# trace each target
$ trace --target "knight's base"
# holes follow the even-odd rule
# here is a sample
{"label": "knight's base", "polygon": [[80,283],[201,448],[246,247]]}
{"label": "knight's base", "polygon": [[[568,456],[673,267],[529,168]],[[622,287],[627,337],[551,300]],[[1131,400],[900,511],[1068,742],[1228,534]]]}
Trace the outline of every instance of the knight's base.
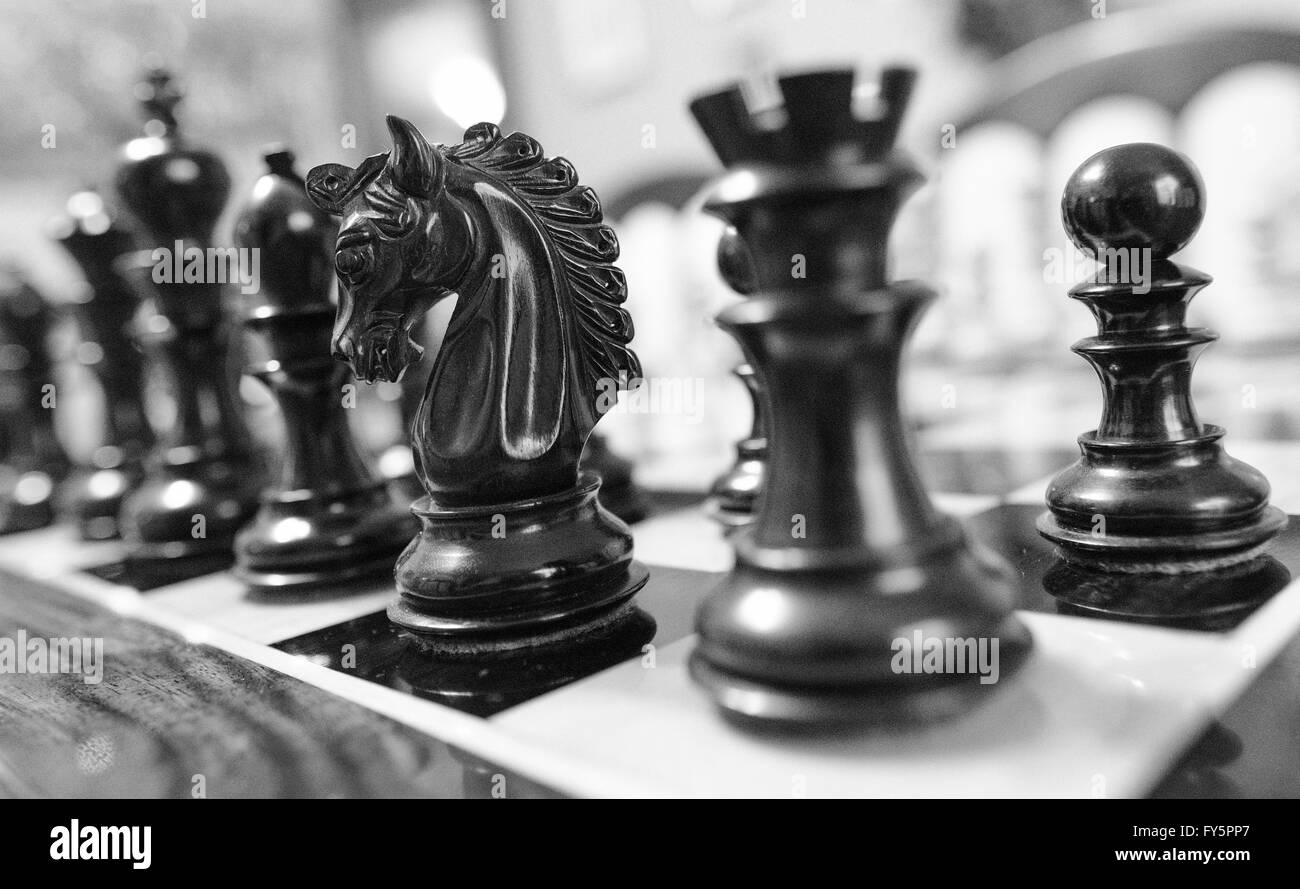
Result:
{"label": "knight's base", "polygon": [[632,562],[623,574],[570,590],[568,604],[558,609],[553,601],[506,614],[461,617],[431,614],[414,607],[409,597],[399,595],[388,607],[387,614],[392,623],[421,636],[426,647],[463,655],[480,654],[546,646],[602,631],[626,616],[629,600],[644,587],[649,577],[649,570],[639,562]]}
{"label": "knight's base", "polygon": [[593,473],[583,473],[573,488],[555,494],[512,503],[451,507],[423,498],[411,508],[421,525],[420,533],[399,558],[395,574],[399,597],[387,610],[392,621],[407,630],[429,637],[448,648],[506,649],[549,644],[557,634],[565,636],[583,632],[606,621],[646,583],[649,571],[632,559],[632,540],[629,528],[598,501],[600,481]]}
{"label": "knight's base", "polygon": [[1269,541],[1287,526],[1287,515],[1276,507],[1267,506],[1254,520],[1217,529],[1193,533],[1161,535],[1108,532],[1104,534],[1094,534],[1091,529],[1079,528],[1064,524],[1050,511],[1044,512],[1037,521],[1038,532],[1045,538],[1057,544],[1061,558],[1087,569],[1105,572],[1144,574],[1189,574],[1220,570],[1256,559]]}
{"label": "knight's base", "polygon": [[987,682],[977,673],[900,673],[892,681],[854,687],[777,686],[732,673],[712,664],[696,650],[688,661],[691,677],[710,696],[721,713],[731,721],[746,728],[784,732],[819,732],[829,727],[855,731],[882,729],[903,729],[940,722],[966,714],[992,696],[1027,660],[1033,644],[1028,630],[1018,618],[1008,617],[995,633],[999,641],[997,681]]}
{"label": "knight's base", "polygon": [[605,619],[563,632],[533,638],[533,644],[513,647],[474,647],[441,637],[407,634],[396,668],[396,679],[401,688],[428,699],[438,701],[465,711],[489,715],[505,705],[529,699],[642,654],[644,646],[655,637],[656,621],[648,614],[630,603],[604,613]]}

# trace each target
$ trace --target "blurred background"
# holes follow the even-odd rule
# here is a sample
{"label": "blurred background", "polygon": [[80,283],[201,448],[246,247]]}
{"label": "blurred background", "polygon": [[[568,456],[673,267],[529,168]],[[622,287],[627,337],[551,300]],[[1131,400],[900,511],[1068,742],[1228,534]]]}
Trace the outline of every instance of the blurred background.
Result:
{"label": "blurred background", "polygon": [[[12,261],[53,303],[73,299],[81,286],[74,263],[47,237],[47,222],[79,187],[109,185],[122,143],[141,132],[133,89],[146,63],[172,68],[187,96],[178,113],[188,138],[221,154],[236,181],[221,240],[229,244],[229,221],[261,171],[262,146],[281,141],[295,149],[301,171],[323,162],[355,163],[388,147],[383,115],[394,112],[415,122],[432,141],[456,142],[466,126],[485,119],[536,137],[550,154],[565,155],[599,194],[620,240],[646,376],[683,381],[696,395],[657,413],[619,413],[602,422],[614,450],[634,459],[641,482],[656,488],[700,490],[730,463],[750,420],[745,390],[729,375],[740,354],[710,319],[733,299],[714,268],[719,225],[700,213],[698,194],[720,168],[686,109],[690,98],[738,79],[761,85],[778,71],[844,64],[858,67],[864,96],[881,64],[912,63],[922,75],[902,140],[931,176],[900,217],[892,243],[893,276],[925,278],[942,293],[913,342],[904,398],[926,453],[970,454],[967,461],[927,461],[932,485],[1003,493],[1008,480],[1039,477],[1058,467],[1077,435],[1094,425],[1101,405],[1095,377],[1068,345],[1093,331],[1091,316],[1065,296],[1070,284],[1049,269],[1050,252],[1070,253],[1059,219],[1060,191],[1069,173],[1093,151],[1125,141],[1162,141],[1190,154],[1206,178],[1210,208],[1199,238],[1179,258],[1217,278],[1192,306],[1192,319],[1223,334],[1200,362],[1195,389],[1203,418],[1227,427],[1235,439],[1278,440],[1297,437],[1300,329],[1300,86],[1300,3],[1290,0],[535,0],[0,0],[0,88],[7,100],[0,136],[0,257]],[[366,430],[376,451],[400,431],[394,410]],[[253,385],[244,392],[255,411],[269,408]]]}

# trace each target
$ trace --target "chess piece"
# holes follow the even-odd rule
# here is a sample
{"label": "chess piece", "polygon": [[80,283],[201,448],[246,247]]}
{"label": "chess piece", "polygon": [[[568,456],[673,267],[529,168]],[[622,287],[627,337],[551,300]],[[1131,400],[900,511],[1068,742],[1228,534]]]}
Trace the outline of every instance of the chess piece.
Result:
{"label": "chess piece", "polygon": [[68,462],[55,433],[53,417],[58,395],[47,347],[53,317],[48,304],[13,265],[0,265],[0,534],[29,530],[49,525],[54,519],[55,485],[66,475]]}
{"label": "chess piece", "polygon": [[118,516],[125,497],[143,478],[143,459],[154,439],[143,406],[143,358],[128,334],[140,302],[118,261],[132,251],[134,235],[108,210],[100,194],[86,189],[70,197],[65,214],[52,221],[51,234],[77,262],[86,280],[85,297],[71,307],[81,336],[76,357],[96,379],[103,394],[103,433],[87,464],[78,466],[61,488],[61,498],[85,540],[111,539],[118,536]]}
{"label": "chess piece", "polygon": [[423,351],[409,339],[410,325],[438,300],[454,292],[459,296],[412,431],[417,470],[426,493],[413,507],[422,531],[397,562],[398,599],[388,608],[391,620],[446,647],[477,651],[566,641],[633,613],[632,599],[649,575],[632,557],[632,539],[626,525],[598,504],[599,478],[577,469],[582,449],[600,414],[598,405],[607,381],[623,386],[640,376],[639,363],[627,345],[633,334],[631,319],[620,305],[626,294],[614,232],[603,224],[599,201],[564,158],[546,158],[537,142],[521,133],[504,136],[491,123],[472,126],[458,146],[432,145],[407,121],[388,117],[393,150],[364,160],[356,169],[329,163],[308,173],[308,191],[320,208],[343,218],[334,258],[342,290],[333,347],[363,380],[397,380]]}
{"label": "chess piece", "polygon": [[1190,395],[1191,372],[1198,355],[1217,336],[1206,329],[1185,327],[1186,305],[1212,278],[1168,259],[1192,239],[1204,216],[1205,190],[1199,173],[1188,159],[1165,146],[1139,143],[1111,147],[1086,160],[1072,175],[1063,192],[1062,213],[1067,234],[1079,249],[1104,263],[1093,278],[1072,288],[1069,295],[1087,305],[1097,320],[1099,335],[1079,341],[1072,348],[1093,366],[1103,386],[1103,412],[1098,428],[1079,436],[1080,459],[1051,480],[1046,497],[1049,510],[1039,520],[1040,533],[1057,544],[1063,558],[1105,571],[1183,573],[1219,569],[1251,559],[1287,524],[1285,513],[1268,504],[1269,484],[1259,471],[1226,455],[1221,443],[1225,429],[1199,421]]}
{"label": "chess piece", "polygon": [[629,523],[635,522],[645,517],[647,509],[643,495],[633,479],[633,463],[610,450],[604,436],[595,431],[588,440],[580,463],[581,469],[590,471],[601,479],[599,499],[603,506],[623,521]]}
{"label": "chess piece", "polygon": [[750,524],[754,518],[758,498],[763,488],[766,471],[767,447],[762,401],[763,396],[758,378],[752,364],[745,362],[734,368],[734,375],[741,381],[749,395],[752,407],[752,421],[750,434],[736,444],[737,458],[731,469],[717,479],[711,487],[708,505],[709,514],[728,530]]}
{"label": "chess piece", "polygon": [[898,398],[899,363],[905,340],[935,292],[917,282],[886,283],[886,246],[896,210],[922,177],[893,144],[915,77],[909,69],[887,69],[879,82],[880,116],[861,120],[853,114],[853,71],[826,71],[779,78],[783,107],[753,113],[738,87],[697,99],[690,108],[728,171],[711,189],[704,208],[734,225],[752,262],[757,286],[751,297],[719,314],[718,322],[742,343],[763,381],[767,396],[768,477],[755,521],[731,534],[737,565],[700,607],[691,672],[725,715],[739,722],[802,726],[877,724],[937,719],[963,712],[999,685],[958,659],[933,658],[929,667],[913,669],[924,649],[978,645],[997,653],[1001,683],[1024,661],[1031,640],[1012,612],[1014,585],[1009,567],[970,540],[958,522],[935,511],[910,459]]}
{"label": "chess piece", "polygon": [[148,460],[145,482],[124,502],[120,530],[128,545],[128,560],[141,571],[196,572],[224,566],[233,558],[234,535],[255,511],[262,475],[241,415],[229,323],[224,306],[224,279],[231,276],[231,251],[215,252],[212,231],[229,195],[230,177],[216,155],[190,146],[178,132],[174,109],[180,97],[167,72],[154,70],[138,91],[146,116],[145,135],[126,145],[115,183],[126,207],[141,224],[141,251],[132,267],[135,284],[146,297],[137,320],[137,335],[168,380],[176,408],[175,420]]}
{"label": "chess piece", "polygon": [[303,180],[294,172],[292,153],[276,150],[264,156],[269,170],[254,185],[251,198],[236,223],[235,238],[239,247],[260,251],[260,288],[244,301],[244,323],[268,358],[248,371],[273,392],[285,422],[285,452],[279,484],[263,494],[256,518],[237,535],[235,574],[256,589],[299,589],[391,572],[394,560],[408,543],[416,527],[407,509],[396,504],[386,482],[369,471],[353,440],[344,407],[350,378],[347,368],[330,356],[330,337],[336,308],[331,298],[334,221],[309,201]]}
{"label": "chess piece", "polygon": [[[728,530],[750,524],[753,520],[759,495],[762,490],[767,452],[762,386],[749,358],[732,371],[742,383],[750,397],[752,418],[750,434],[736,444],[737,458],[732,467],[715,481],[711,488],[706,510]],[[717,265],[723,279],[735,292],[743,296],[750,296],[757,287],[753,262],[734,226],[727,226],[719,240],[717,251]]]}

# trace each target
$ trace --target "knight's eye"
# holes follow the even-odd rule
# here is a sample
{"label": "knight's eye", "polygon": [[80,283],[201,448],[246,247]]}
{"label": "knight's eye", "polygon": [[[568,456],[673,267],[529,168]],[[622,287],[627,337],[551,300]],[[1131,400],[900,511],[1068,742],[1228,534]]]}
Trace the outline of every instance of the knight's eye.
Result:
{"label": "knight's eye", "polygon": [[367,258],[364,252],[354,249],[346,249],[337,252],[335,262],[337,271],[342,275],[348,277],[353,277],[365,270],[367,263]]}

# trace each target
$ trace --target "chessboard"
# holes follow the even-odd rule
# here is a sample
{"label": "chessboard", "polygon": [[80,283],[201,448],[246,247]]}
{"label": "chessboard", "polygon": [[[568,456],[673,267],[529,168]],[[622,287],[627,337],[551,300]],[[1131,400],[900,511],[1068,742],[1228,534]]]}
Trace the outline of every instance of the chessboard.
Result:
{"label": "chessboard", "polygon": [[649,494],[650,515],[632,526],[637,554],[651,578],[636,600],[658,626],[650,643],[614,639],[584,657],[524,664],[533,697],[518,698],[516,676],[450,675],[423,657],[418,642],[389,622],[384,610],[394,591],[386,579],[285,596],[254,593],[226,570],[141,589],[123,572],[120,542],[85,542],[66,524],[0,538],[0,620],[34,637],[95,636],[104,638],[104,679],[94,686],[70,675],[0,676],[0,785],[6,794],[49,796],[188,796],[200,785],[207,796],[730,797],[1077,797],[1290,796],[1300,791],[1295,749],[1285,741],[1300,714],[1300,583],[1300,488],[1288,481],[1300,448],[1275,442],[1234,441],[1232,451],[1278,481],[1272,499],[1294,517],[1269,550],[1275,566],[1261,580],[1143,580],[1155,604],[1200,583],[1202,601],[1254,602],[1181,627],[1108,619],[1057,599],[1062,578],[1053,549],[1034,529],[1046,483],[1037,467],[1071,459],[1069,451],[944,447],[940,436],[921,452],[922,472],[946,484],[933,500],[1014,567],[1019,579],[1017,611],[1036,643],[1028,663],[971,713],[936,725],[796,734],[744,730],[723,719],[687,672],[695,610],[732,562],[732,548],[697,496]]}

